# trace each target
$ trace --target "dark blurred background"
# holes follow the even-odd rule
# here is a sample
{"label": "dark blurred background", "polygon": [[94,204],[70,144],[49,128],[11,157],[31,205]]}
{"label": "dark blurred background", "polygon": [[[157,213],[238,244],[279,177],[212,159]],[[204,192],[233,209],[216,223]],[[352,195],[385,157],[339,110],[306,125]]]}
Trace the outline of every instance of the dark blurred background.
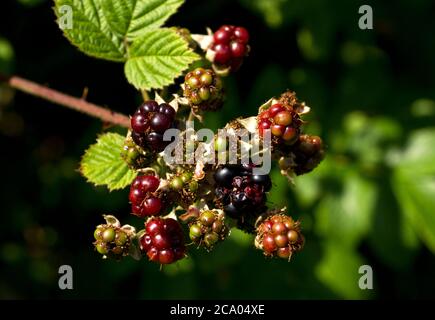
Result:
{"label": "dark blurred background", "polygon": [[[212,253],[193,251],[191,257],[160,271],[157,265],[128,258],[121,262],[103,261],[92,247],[94,226],[102,222],[102,214],[114,214],[124,222],[140,227],[140,220],[130,217],[126,190],[113,192],[87,184],[77,171],[81,155],[104,129],[99,121],[0,85],[1,190],[0,195],[0,298],[188,298],[338,299],[435,298],[435,41],[435,3],[431,0],[400,1],[254,0],[189,0],[167,24],[187,27],[195,33],[204,33],[206,25],[214,29],[225,23],[247,26],[251,33],[252,53],[238,73],[226,79],[228,98],[223,112],[206,116],[207,126],[217,129],[236,116],[254,115],[260,103],[290,88],[312,108],[306,132],[322,135],[328,147],[327,159],[313,173],[296,179],[296,187],[289,186],[276,169],[272,173],[274,184],[269,200],[272,206],[287,206],[291,215],[302,220],[307,246],[289,262],[266,259],[252,247],[252,238],[237,231]],[[70,45],[56,25],[51,0],[5,0],[0,5],[0,69],[2,73],[16,74],[79,97],[85,87],[89,88],[88,100],[125,113],[133,113],[141,98],[124,77],[122,65],[87,57]],[[58,267],[65,263],[74,269],[74,290],[58,289]],[[374,15],[374,30],[360,30],[358,8],[363,4],[372,5]],[[358,268],[366,263],[373,268],[374,290],[360,290]]]}

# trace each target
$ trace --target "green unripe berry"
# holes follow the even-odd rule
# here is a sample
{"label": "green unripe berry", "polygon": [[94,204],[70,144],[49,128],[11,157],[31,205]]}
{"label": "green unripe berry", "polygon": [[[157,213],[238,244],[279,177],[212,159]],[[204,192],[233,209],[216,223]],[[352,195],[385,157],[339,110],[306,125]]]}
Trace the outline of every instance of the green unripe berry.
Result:
{"label": "green unripe berry", "polygon": [[128,238],[127,234],[123,231],[120,231],[116,234],[115,243],[117,246],[121,246],[125,244],[127,242]]}
{"label": "green unripe berry", "polygon": [[205,73],[205,69],[204,69],[200,67],[198,68],[196,68],[193,72],[194,75],[198,77],[199,77]]}
{"label": "green unripe berry", "polygon": [[194,180],[189,183],[189,187],[190,191],[195,192],[198,190],[199,186],[197,181]]}
{"label": "green unripe berry", "polygon": [[94,237],[96,240],[100,240],[102,235],[103,230],[104,230],[102,226],[98,226],[94,232]]}
{"label": "green unripe berry", "polygon": [[201,233],[202,234],[200,225],[196,224],[192,224],[189,230],[189,236],[192,241],[194,241],[201,237]]}
{"label": "green unripe berry", "polygon": [[215,220],[214,213],[213,211],[209,210],[208,211],[204,211],[200,216],[200,218],[199,218],[202,224],[206,226],[212,226]]}
{"label": "green unripe berry", "polygon": [[200,98],[204,101],[206,101],[210,98],[211,94],[209,89],[204,87],[201,87],[199,90],[199,94]]}
{"label": "green unripe berry", "polygon": [[190,172],[186,172],[184,173],[180,176],[183,182],[185,183],[191,180],[193,176],[194,175]]}
{"label": "green unripe berry", "polygon": [[191,103],[195,105],[198,105],[202,103],[202,100],[200,96],[197,92],[191,92],[190,99]]}
{"label": "green unripe berry", "polygon": [[212,75],[208,73],[205,73],[201,75],[200,80],[202,85],[207,86],[211,85],[213,80],[213,79]]}
{"label": "green unripe berry", "polygon": [[187,83],[191,89],[196,89],[200,87],[200,81],[197,77],[194,76],[190,77],[187,81]]}
{"label": "green unripe berry", "polygon": [[171,188],[175,190],[179,190],[183,188],[183,183],[184,185],[182,178],[178,177],[174,177],[171,182],[170,184]]}
{"label": "green unripe berry", "polygon": [[98,242],[95,246],[97,251],[101,254],[104,255],[106,255],[108,253],[108,249],[105,243],[103,242]]}
{"label": "green unripe berry", "polygon": [[107,228],[107,229],[103,231],[102,236],[102,240],[105,242],[112,242],[115,238],[115,230],[112,228]]}
{"label": "green unripe berry", "polygon": [[135,161],[139,156],[140,155],[138,151],[136,149],[132,148],[130,148],[126,154],[126,158],[127,162],[131,163]]}
{"label": "green unripe berry", "polygon": [[204,242],[208,247],[212,246],[216,243],[218,242],[219,238],[218,234],[214,232],[207,234],[204,238]]}

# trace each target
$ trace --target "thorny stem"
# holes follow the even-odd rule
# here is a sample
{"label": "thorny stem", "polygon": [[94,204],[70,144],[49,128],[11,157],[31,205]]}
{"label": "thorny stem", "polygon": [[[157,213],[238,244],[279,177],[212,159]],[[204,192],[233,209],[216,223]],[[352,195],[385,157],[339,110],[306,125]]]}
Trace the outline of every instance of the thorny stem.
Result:
{"label": "thorny stem", "polygon": [[11,87],[29,94],[39,97],[57,104],[86,114],[93,117],[100,119],[105,122],[121,126],[126,128],[130,128],[130,120],[128,116],[86,101],[85,98],[77,98],[60,92],[17,76],[5,76],[0,73],[0,82],[4,82]]}

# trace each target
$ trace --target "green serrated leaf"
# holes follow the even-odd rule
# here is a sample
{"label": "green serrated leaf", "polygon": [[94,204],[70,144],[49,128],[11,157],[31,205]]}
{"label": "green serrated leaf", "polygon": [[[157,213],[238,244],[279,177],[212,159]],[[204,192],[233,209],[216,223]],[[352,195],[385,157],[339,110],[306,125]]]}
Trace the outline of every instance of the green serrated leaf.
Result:
{"label": "green serrated leaf", "polygon": [[183,4],[184,0],[105,0],[101,2],[104,13],[111,28],[118,36],[129,41],[131,41],[138,37],[143,36],[148,31],[159,27],[164,24],[169,17],[176,12],[179,7]]}
{"label": "green serrated leaf", "polygon": [[63,28],[64,34],[70,41],[73,44],[86,54],[99,58],[115,61],[125,61],[126,49],[122,38],[115,35],[114,31],[110,28],[109,23],[102,9],[102,0],[55,0],[55,12],[58,19],[58,23],[63,19],[65,19],[66,11],[62,11],[62,8],[71,8],[71,12],[72,24],[71,28]]}
{"label": "green serrated leaf", "polygon": [[110,191],[111,190],[121,189],[129,185],[137,175],[137,173],[129,168],[120,155],[125,138],[119,134],[113,133],[107,133],[98,137],[96,145],[95,143],[87,150],[82,158],[80,168],[81,173],[87,178],[87,180],[97,186],[102,185],[106,185]]}
{"label": "green serrated leaf", "polygon": [[69,7],[71,10],[72,28],[63,28],[65,36],[76,46],[85,53],[91,56],[104,59],[123,62],[127,59],[127,47],[130,42],[152,30],[159,27],[180,7],[184,0],[55,0],[55,12],[58,19],[58,23],[65,19],[67,12],[61,10]]}
{"label": "green serrated leaf", "polygon": [[128,81],[138,89],[144,90],[158,89],[172,83],[175,78],[181,75],[184,70],[193,62],[200,57],[190,50],[187,43],[171,29],[158,29],[156,30],[148,31],[141,37],[136,39],[132,44],[129,50],[129,58],[125,66],[125,73]]}

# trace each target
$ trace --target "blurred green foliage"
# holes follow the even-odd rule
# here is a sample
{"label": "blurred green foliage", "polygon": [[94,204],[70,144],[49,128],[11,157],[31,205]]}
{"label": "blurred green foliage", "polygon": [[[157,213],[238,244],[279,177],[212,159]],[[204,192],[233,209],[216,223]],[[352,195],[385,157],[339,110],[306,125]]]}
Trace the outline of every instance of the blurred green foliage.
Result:
{"label": "blurred green foliage", "polygon": [[[86,184],[76,170],[83,151],[103,129],[99,122],[39,100],[0,86],[0,129],[2,177],[0,232],[0,298],[203,298],[324,299],[423,298],[434,297],[435,276],[435,45],[430,35],[435,31],[434,4],[431,0],[385,2],[381,1],[310,0],[304,1],[276,0],[202,1],[189,0],[168,24],[184,26],[199,34],[207,25],[214,29],[225,23],[245,25],[252,34],[252,52],[239,73],[226,80],[228,98],[223,112],[207,115],[206,122],[212,128],[217,129],[234,117],[252,115],[265,100],[290,88],[313,109],[305,132],[323,136],[328,148],[326,160],[312,173],[298,178],[291,187],[275,168],[272,174],[274,185],[269,200],[271,206],[287,206],[290,214],[301,220],[306,239],[306,247],[289,262],[264,259],[259,251],[253,249],[251,236],[236,231],[212,253],[193,251],[191,257],[160,271],[157,265],[128,259],[122,262],[102,261],[91,246],[93,227],[102,221],[101,214],[114,213],[122,222],[140,226],[137,219],[130,217],[126,191],[112,192]],[[9,1],[1,4],[0,25],[0,71],[17,73],[75,95],[80,95],[86,85],[90,90],[89,100],[108,105],[119,111],[131,114],[141,97],[125,82],[121,66],[85,57],[69,44],[56,27],[50,1]],[[74,291],[60,291],[57,286],[58,266],[68,264],[74,268]],[[374,14],[374,30],[360,30],[358,9],[361,4],[371,4]],[[360,290],[358,268],[364,264],[372,266],[374,274],[374,290]]]}

